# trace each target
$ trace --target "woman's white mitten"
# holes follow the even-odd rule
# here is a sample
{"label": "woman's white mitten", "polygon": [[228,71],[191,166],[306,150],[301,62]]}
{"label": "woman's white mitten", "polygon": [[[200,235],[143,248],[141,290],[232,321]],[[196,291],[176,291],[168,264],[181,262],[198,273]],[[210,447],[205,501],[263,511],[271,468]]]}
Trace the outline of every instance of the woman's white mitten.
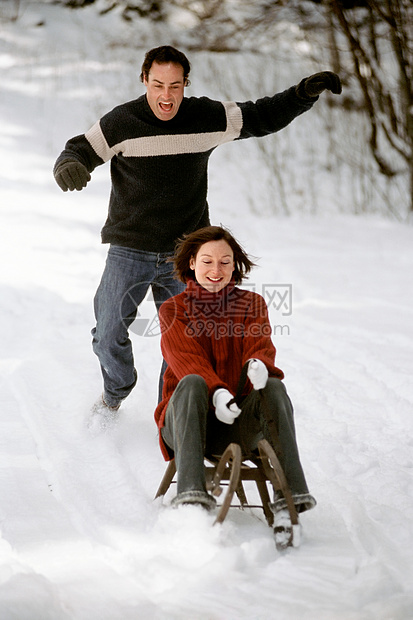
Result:
{"label": "woman's white mitten", "polygon": [[214,392],[212,400],[213,404],[215,408],[215,413],[218,420],[224,423],[229,424],[233,424],[235,418],[239,416],[242,410],[234,403],[228,407],[228,403],[233,397],[231,393],[227,389],[221,388]]}
{"label": "woman's white mitten", "polygon": [[249,362],[247,374],[255,390],[263,389],[266,385],[268,378],[268,371],[265,365],[261,360],[255,359],[250,359]]}

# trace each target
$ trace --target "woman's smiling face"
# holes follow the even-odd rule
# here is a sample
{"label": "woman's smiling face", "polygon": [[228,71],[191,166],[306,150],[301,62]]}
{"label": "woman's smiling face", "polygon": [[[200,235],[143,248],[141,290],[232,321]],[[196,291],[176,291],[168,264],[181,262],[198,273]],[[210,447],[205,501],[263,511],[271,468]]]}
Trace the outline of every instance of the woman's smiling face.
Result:
{"label": "woman's smiling face", "polygon": [[190,261],[190,268],[195,271],[195,277],[198,283],[204,288],[210,292],[218,292],[228,285],[231,280],[234,269],[234,263],[233,252],[230,246],[224,239],[216,241],[210,241],[201,245],[195,257],[192,257]]}

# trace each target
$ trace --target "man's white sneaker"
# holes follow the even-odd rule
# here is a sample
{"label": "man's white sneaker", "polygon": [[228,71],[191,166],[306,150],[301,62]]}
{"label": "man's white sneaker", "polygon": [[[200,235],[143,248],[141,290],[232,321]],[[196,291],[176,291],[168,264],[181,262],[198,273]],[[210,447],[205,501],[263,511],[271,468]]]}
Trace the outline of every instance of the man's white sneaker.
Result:
{"label": "man's white sneaker", "polygon": [[118,411],[120,407],[121,403],[113,407],[108,406],[101,395],[98,400],[94,404],[91,409],[91,415],[88,423],[88,427],[92,434],[96,434],[107,431],[111,427],[115,426],[118,421],[119,416]]}

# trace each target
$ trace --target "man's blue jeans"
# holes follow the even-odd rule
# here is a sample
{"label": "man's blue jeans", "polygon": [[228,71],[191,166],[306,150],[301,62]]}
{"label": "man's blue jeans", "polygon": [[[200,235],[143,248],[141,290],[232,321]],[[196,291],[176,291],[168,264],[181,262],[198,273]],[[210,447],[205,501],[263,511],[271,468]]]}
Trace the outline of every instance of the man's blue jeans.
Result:
{"label": "man's blue jeans", "polygon": [[[129,395],[137,380],[131,341],[129,337],[129,327],[136,318],[138,307],[145,297],[150,286],[157,312],[161,304],[170,297],[180,293],[184,288],[183,284],[173,277],[173,263],[169,261],[171,254],[146,252],[113,245],[109,249],[104,272],[94,300],[96,327],[92,329],[93,349],[100,361],[104,385],[104,400],[110,406],[114,406]],[[163,363],[160,381],[160,391],[165,367]]]}

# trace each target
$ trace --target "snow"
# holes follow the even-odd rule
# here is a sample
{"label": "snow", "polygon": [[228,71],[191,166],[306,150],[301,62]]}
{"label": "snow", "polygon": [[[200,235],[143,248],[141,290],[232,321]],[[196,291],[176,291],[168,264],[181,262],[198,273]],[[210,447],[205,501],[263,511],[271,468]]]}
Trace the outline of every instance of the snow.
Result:
{"label": "snow", "polygon": [[[100,244],[100,228],[105,218],[109,186],[107,165],[101,167],[83,192],[62,194],[52,178],[51,168],[66,139],[89,128],[101,113],[143,91],[137,78],[146,43],[152,44],[147,25],[142,26],[142,48],[116,46],[116,15],[98,21],[92,7],[79,12],[34,2],[21,4],[21,18],[15,22],[3,22],[0,34],[1,97],[0,104],[1,331],[0,486],[0,619],[5,620],[166,620],[408,620],[413,617],[413,359],[411,263],[413,259],[412,227],[381,217],[346,215],[330,209],[311,215],[298,207],[312,196],[286,184],[290,218],[260,206],[272,169],[264,170],[251,141],[224,146],[213,155],[210,172],[210,202],[213,222],[228,225],[258,263],[248,284],[259,292],[278,293],[270,307],[279,366],[285,371],[287,388],[294,404],[299,445],[306,476],[319,506],[302,516],[303,536],[301,547],[279,553],[260,511],[231,509],[223,525],[211,526],[215,517],[193,507],[169,509],[171,490],[163,501],[152,501],[165,469],[153,419],[160,363],[159,337],[132,333],[140,382],[122,407],[118,427],[93,438],[86,428],[88,411],[101,390],[100,371],[89,342],[93,319],[92,301],[108,249]],[[296,153],[295,137],[313,124],[318,131],[319,114],[315,109],[296,121],[294,129],[264,140],[281,144],[286,156]],[[205,54],[194,55],[193,94],[210,94],[220,89],[216,81],[202,83],[214,62]],[[312,158],[286,159],[280,176],[305,181],[317,167]],[[316,181],[327,195],[346,184],[321,167]],[[292,305],[279,304],[288,284],[292,284]],[[147,300],[141,312],[153,318],[153,305]]]}

